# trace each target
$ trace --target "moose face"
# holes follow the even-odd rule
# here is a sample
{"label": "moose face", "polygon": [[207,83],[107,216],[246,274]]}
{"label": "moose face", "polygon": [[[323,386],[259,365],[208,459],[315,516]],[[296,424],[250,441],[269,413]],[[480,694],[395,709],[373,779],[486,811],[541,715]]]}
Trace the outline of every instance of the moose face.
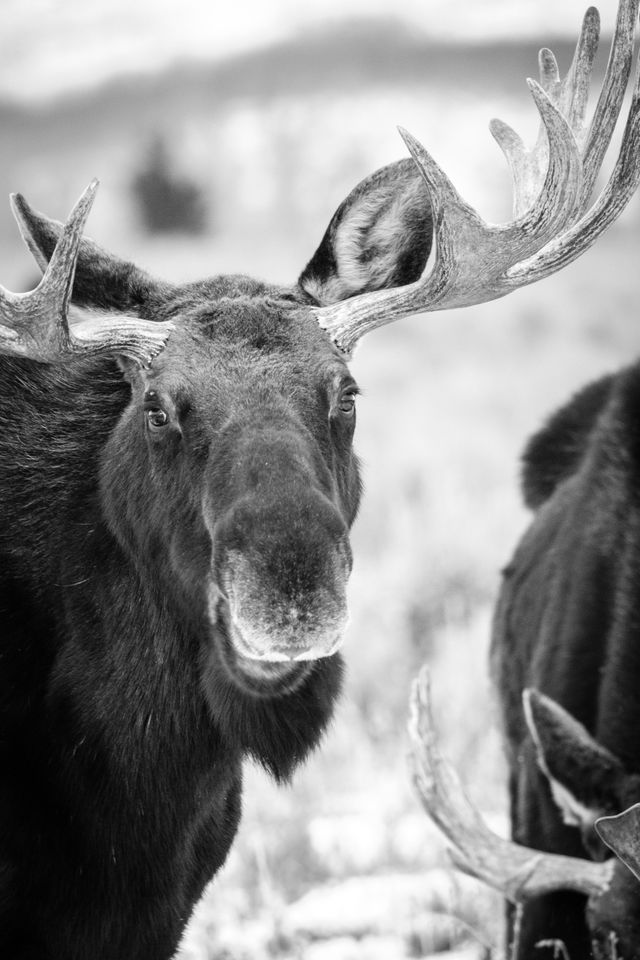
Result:
{"label": "moose face", "polygon": [[164,316],[172,316],[177,327],[165,350],[147,371],[124,363],[132,398],[105,451],[103,485],[113,527],[129,550],[161,560],[163,589],[173,592],[185,611],[203,610],[226,667],[241,681],[303,675],[305,662],[332,655],[341,644],[347,620],[346,586],[352,563],[348,532],[357,512],[360,490],[357,464],[352,448],[357,387],[340,352],[293,296],[246,279],[224,278],[200,284],[165,304]]}
{"label": "moose face", "polygon": [[[366,294],[419,280],[431,247],[431,206],[422,174],[411,159],[390,165],[359,184],[338,208],[318,248],[294,285],[284,289],[234,275],[178,286],[158,281],[79,236],[96,185],[84,193],[61,236],[60,225],[36,213],[18,196],[15,210],[26,240],[46,274],[43,283],[56,286],[61,316],[37,347],[40,361],[59,356],[60,341],[71,340],[74,351],[115,354],[131,391],[128,404],[106,440],[101,458],[101,502],[109,527],[137,568],[146,564],[145,582],[155,582],[167,616],[195,623],[196,633],[211,639],[210,648],[235,683],[262,697],[287,689],[310,671],[314,662],[332,656],[341,644],[347,619],[346,586],[351,567],[348,533],[357,511],[361,487],[352,447],[357,387],[344,359],[349,347],[325,328],[323,310]],[[69,295],[75,307],[94,311],[75,318],[70,331],[64,317]],[[21,355],[31,349],[31,340],[13,349]],[[76,257],[75,271],[57,273]],[[33,310],[45,295],[37,288]],[[107,315],[96,321],[96,308]]]}

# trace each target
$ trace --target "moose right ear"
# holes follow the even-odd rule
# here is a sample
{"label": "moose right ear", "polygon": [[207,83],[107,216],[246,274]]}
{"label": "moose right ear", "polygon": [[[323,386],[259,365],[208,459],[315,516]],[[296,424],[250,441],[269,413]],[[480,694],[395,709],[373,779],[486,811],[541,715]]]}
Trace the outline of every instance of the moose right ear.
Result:
{"label": "moose right ear", "polygon": [[[131,314],[145,318],[153,319],[153,306],[171,286],[155,280],[130,262],[114,257],[92,241],[82,238],[80,245],[72,294],[72,303],[79,306]],[[16,194],[12,196],[13,210],[23,238],[39,266],[44,273],[63,228],[62,224],[33,210],[21,194]]]}
{"label": "moose right ear", "polygon": [[425,182],[413,159],[404,159],[379,170],[358,184],[336,211],[316,252],[297,282],[318,304],[323,306],[366,292],[409,284],[421,276],[431,249],[433,229],[431,204]]}
{"label": "moose right ear", "polygon": [[620,760],[591,736],[585,727],[555,701],[533,689],[526,689],[523,695],[524,712],[528,727],[536,748],[539,766],[548,779],[554,799],[559,808],[565,823],[590,829],[598,816],[620,810],[620,794],[626,778],[626,773]]}

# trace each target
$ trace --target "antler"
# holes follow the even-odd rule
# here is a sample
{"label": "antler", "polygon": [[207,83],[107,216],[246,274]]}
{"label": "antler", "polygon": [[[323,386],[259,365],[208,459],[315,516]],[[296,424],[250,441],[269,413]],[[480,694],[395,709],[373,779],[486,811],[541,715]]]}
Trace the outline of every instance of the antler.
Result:
{"label": "antler", "polygon": [[640,802],[628,808],[618,815],[599,818],[595,823],[596,830],[600,837],[636,877],[640,881]]}
{"label": "antler", "polygon": [[599,896],[608,889],[616,860],[595,863],[587,860],[537,851],[500,838],[488,828],[481,816],[466,796],[455,770],[439,751],[433,727],[428,667],[424,667],[412,685],[409,727],[413,780],[426,811],[452,845],[454,863],[458,868],[495,888],[509,900],[516,903],[559,889],[572,890],[591,896]]}
{"label": "antler", "polygon": [[[116,314],[96,315],[70,326],[68,320],[68,309],[83,228],[90,212],[99,182],[93,179],[73,209],[63,229],[41,281],[33,291],[25,294],[15,294],[0,286],[0,353],[32,359],[41,362],[52,362],[69,355],[117,354],[127,356],[142,366],[147,366],[164,347],[173,327],[170,323],[148,321]],[[14,208],[26,203],[18,194],[11,197]]]}
{"label": "antler", "polygon": [[470,305],[492,300],[549,275],[580,256],[621,212],[640,182],[640,67],[618,159],[607,186],[589,210],[589,201],[620,110],[631,67],[634,28],[640,0],[620,0],[614,37],[604,82],[590,128],[585,129],[585,115],[590,78],[599,36],[599,15],[593,7],[586,12],[569,75],[561,82],[553,53],[545,49],[540,52],[540,83],[527,81],[541,118],[541,130],[535,147],[528,152],[515,132],[499,120],[490,126],[510,165],[514,183],[514,222],[500,225],[489,225],[462,199],[446,175],[419,142],[403,129],[399,130],[428,187],[433,209],[436,253],[433,268],[414,283],[402,287],[365,294],[314,310],[318,321],[347,354],[366,332],[406,315]]}

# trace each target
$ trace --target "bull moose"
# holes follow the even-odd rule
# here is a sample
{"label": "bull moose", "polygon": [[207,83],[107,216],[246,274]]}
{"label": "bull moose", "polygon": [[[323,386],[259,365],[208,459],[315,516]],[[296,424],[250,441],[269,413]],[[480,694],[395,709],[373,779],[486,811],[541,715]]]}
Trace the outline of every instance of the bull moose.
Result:
{"label": "bull moose", "polygon": [[[550,273],[581,254],[619,213],[639,182],[636,111],[605,195],[590,208],[589,197],[624,91],[611,74],[597,121],[598,146],[587,162],[574,134],[581,115],[580,97],[570,109],[547,61],[541,85],[530,83],[545,132],[531,154],[503,123],[493,128],[515,171],[516,217],[510,225],[489,226],[466,204],[420,143],[403,133],[412,157],[387,166],[361,182],[338,208],[316,252],[294,285],[283,289],[242,276],[222,276],[182,286],[159,281],[81,237],[97,185],[90,185],[63,226],[33,211],[20,195],[13,206],[26,242],[43,270],[43,280],[29,295],[0,292],[0,664],[0,953],[15,960],[165,960],[173,954],[194,904],[227,855],[239,822],[242,760],[255,758],[279,781],[286,780],[321,739],[340,688],[350,554],[349,533],[361,498],[358,468],[352,447],[357,387],[345,361],[367,331],[407,314],[490,300]],[[434,268],[424,269],[434,241]]]}
{"label": "bull moose", "polygon": [[[640,960],[640,948],[640,534],[639,478],[640,366],[637,362],[582,389],[531,438],[524,452],[522,483],[525,501],[535,517],[504,572],[494,623],[491,659],[506,734],[513,845],[492,835],[457,789],[453,775],[440,756],[433,735],[426,678],[417,681],[413,697],[413,731],[417,785],[426,806],[455,845],[464,868],[498,888],[519,908],[509,910],[510,957],[520,960],[556,955],[559,942],[572,960],[594,956],[602,960]],[[627,82],[638,2],[620,4],[608,72]],[[582,51],[594,46],[589,12],[567,86],[580,86]],[[627,139],[640,101],[640,74],[633,93]],[[586,163],[595,135],[592,127],[584,139]],[[636,132],[628,144],[637,154],[640,147]]]}

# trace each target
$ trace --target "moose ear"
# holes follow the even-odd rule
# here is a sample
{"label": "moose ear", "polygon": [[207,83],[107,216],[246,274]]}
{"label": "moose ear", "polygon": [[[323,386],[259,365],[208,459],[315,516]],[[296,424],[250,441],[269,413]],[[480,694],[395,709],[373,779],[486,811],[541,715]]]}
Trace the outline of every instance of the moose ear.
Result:
{"label": "moose ear", "polygon": [[322,306],[366,292],[408,284],[418,279],[422,273],[431,249],[433,228],[431,205],[426,185],[413,159],[406,159],[382,168],[358,184],[336,211],[316,252],[299,278],[299,285]]}
{"label": "moose ear", "polygon": [[581,724],[555,701],[535,690],[524,690],[523,698],[525,718],[537,751],[538,764],[549,781],[553,797],[566,824],[591,829],[597,817],[620,809],[619,797],[626,775],[620,760],[596,741]]}
{"label": "moose ear", "polygon": [[[71,302],[78,306],[128,313],[147,318],[153,319],[153,305],[159,301],[162,292],[170,289],[169,285],[158,282],[129,262],[116,258],[88,239],[82,239],[77,262]],[[63,227],[61,223],[34,211],[19,193],[12,197],[13,210],[24,240],[42,271],[45,271]]]}

